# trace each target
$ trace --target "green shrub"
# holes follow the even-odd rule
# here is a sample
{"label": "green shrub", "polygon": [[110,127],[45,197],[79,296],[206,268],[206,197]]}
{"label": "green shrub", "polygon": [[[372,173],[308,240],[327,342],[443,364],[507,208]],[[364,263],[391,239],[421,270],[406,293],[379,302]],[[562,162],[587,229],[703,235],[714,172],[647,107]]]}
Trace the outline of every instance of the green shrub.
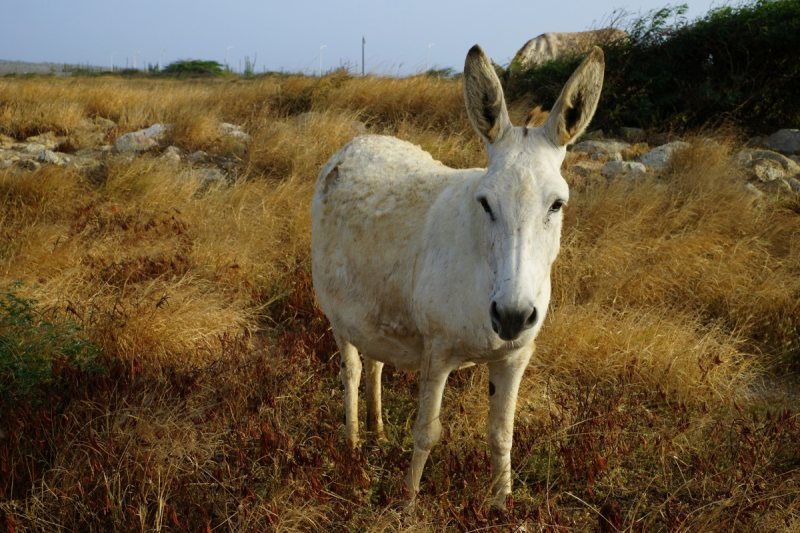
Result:
{"label": "green shrub", "polygon": [[[599,106],[593,122],[594,126],[612,130],[623,125],[659,129],[685,130],[732,120],[751,133],[773,133],[776,129],[800,126],[800,0],[755,0],[735,7],[723,6],[690,23],[683,17],[687,6],[668,7],[634,20],[626,28],[630,36],[629,41],[605,47],[606,76]],[[507,94],[512,98],[531,95],[537,103],[547,107],[553,104],[561,87],[582,58],[573,56],[521,71],[512,65],[507,76]]]}
{"label": "green shrub", "polygon": [[83,336],[80,328],[75,322],[61,318],[55,311],[43,313],[36,310],[36,301],[18,296],[19,284],[0,289],[0,399],[11,394],[38,402],[43,387],[52,383],[54,379],[53,368],[54,363],[62,363],[84,370],[97,369],[96,359],[100,352],[97,347]]}
{"label": "green shrub", "polygon": [[162,72],[166,75],[170,75],[180,77],[192,77],[215,76],[219,76],[223,74],[223,66],[216,61],[192,60],[193,61],[180,60],[166,66]]}

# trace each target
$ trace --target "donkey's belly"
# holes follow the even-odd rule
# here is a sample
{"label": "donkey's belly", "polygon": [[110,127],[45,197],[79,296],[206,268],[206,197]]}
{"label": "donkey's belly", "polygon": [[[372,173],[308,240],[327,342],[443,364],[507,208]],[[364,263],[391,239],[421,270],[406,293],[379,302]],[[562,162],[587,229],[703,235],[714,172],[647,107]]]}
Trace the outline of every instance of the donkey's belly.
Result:
{"label": "donkey's belly", "polygon": [[358,335],[351,339],[351,343],[366,357],[391,365],[399,370],[408,372],[419,370],[423,352],[423,340],[420,335],[408,336],[401,336],[385,331],[376,331],[366,335]]}

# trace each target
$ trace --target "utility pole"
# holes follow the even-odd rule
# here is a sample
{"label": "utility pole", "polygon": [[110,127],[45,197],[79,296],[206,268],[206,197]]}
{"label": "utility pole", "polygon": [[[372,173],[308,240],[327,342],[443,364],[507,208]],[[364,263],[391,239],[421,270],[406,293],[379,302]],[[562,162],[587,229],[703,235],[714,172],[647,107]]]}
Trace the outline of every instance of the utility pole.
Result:
{"label": "utility pole", "polygon": [[428,72],[430,69],[430,48],[436,43],[432,43],[428,45],[427,52],[426,72]]}
{"label": "utility pole", "polygon": [[116,52],[115,53],[111,53],[110,60],[111,58],[110,62],[111,72],[114,72],[114,64],[113,59]]}
{"label": "utility pole", "polygon": [[320,47],[319,60],[319,76],[321,79],[322,75],[322,49],[327,47],[327,45],[323,45]]}
{"label": "utility pole", "polygon": [[162,49],[160,53],[159,54],[158,71],[161,72],[162,68],[162,56],[165,51],[166,53],[166,49]]}
{"label": "utility pole", "polygon": [[230,71],[229,60],[229,50],[235,47],[233,46],[228,46],[226,50],[226,67],[228,71]]}
{"label": "utility pole", "polygon": [[366,76],[365,75],[365,38],[366,37],[362,36],[362,77]]}

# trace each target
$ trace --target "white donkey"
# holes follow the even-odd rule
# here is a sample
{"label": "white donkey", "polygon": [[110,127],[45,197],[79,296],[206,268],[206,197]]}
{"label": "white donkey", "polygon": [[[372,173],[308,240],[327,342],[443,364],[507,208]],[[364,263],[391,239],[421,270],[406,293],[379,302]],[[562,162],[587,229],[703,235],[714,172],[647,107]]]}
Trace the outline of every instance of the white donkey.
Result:
{"label": "white donkey", "polygon": [[604,69],[603,52],[595,46],[567,83],[543,127],[511,126],[500,82],[483,50],[476,44],[467,55],[464,73],[464,90],[469,120],[487,145],[489,169],[449,169],[416,146],[392,137],[368,136],[355,139],[330,158],[319,175],[312,206],[312,254],[314,286],[322,309],[329,319],[341,354],[341,378],[345,389],[346,437],[355,445],[358,439],[358,389],[362,367],[357,349],[366,360],[367,428],[382,437],[381,400],[381,371],[386,362],[403,371],[419,371],[420,406],[413,430],[414,452],[405,485],[416,495],[424,465],[441,432],[440,409],[447,376],[455,369],[477,363],[488,363],[490,376],[488,436],[493,468],[492,501],[501,505],[511,490],[510,453],[518,388],[534,348],[534,339],[544,320],[551,293],[550,270],[559,250],[563,208],[569,197],[568,185],[559,172],[568,145],[585,129],[594,114],[600,94]]}

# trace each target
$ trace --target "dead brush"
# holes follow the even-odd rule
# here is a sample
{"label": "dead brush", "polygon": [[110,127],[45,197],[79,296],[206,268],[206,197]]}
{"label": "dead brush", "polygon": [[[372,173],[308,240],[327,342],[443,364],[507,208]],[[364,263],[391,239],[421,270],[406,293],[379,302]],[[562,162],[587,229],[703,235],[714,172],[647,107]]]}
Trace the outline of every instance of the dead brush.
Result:
{"label": "dead brush", "polygon": [[[59,386],[42,391],[52,402],[25,406],[17,418],[0,409],[0,528],[12,531],[139,531],[143,530],[330,531],[514,530],[523,524],[528,531],[783,531],[800,524],[796,402],[791,392],[765,396],[755,387],[776,388],[766,364],[779,357],[787,369],[798,357],[800,222],[790,201],[756,203],[741,191],[739,171],[729,160],[735,142],[724,136],[709,144],[697,139],[664,170],[637,184],[600,181],[572,191],[553,279],[553,304],[520,392],[513,453],[514,497],[505,510],[487,509],[481,487],[490,485],[485,436],[488,379],[485,368],[464,369],[450,376],[443,405],[443,439],[433,454],[416,508],[406,511],[400,476],[407,467],[418,377],[386,368],[384,374],[386,442],[365,441],[357,452],[347,449],[342,431],[343,405],[336,350],[328,325],[316,306],[307,265],[310,234],[308,206],[319,165],[366,126],[367,133],[390,133],[420,145],[450,166],[484,166],[486,156],[464,117],[460,82],[418,77],[403,80],[279,77],[234,83],[95,79],[0,80],[0,131],[20,138],[49,131],[72,136],[83,120],[102,116],[118,123],[104,141],[160,121],[177,124],[168,142],[238,160],[238,182],[201,193],[182,171],[147,154],[127,164],[110,160],[93,175],[47,167],[23,176],[0,169],[0,278],[23,281],[22,293],[73,317],[105,351],[104,375],[60,365],[53,370]],[[244,152],[224,144],[218,131],[221,121],[242,125],[253,139]],[[515,124],[523,121],[530,104],[511,109]]]}

